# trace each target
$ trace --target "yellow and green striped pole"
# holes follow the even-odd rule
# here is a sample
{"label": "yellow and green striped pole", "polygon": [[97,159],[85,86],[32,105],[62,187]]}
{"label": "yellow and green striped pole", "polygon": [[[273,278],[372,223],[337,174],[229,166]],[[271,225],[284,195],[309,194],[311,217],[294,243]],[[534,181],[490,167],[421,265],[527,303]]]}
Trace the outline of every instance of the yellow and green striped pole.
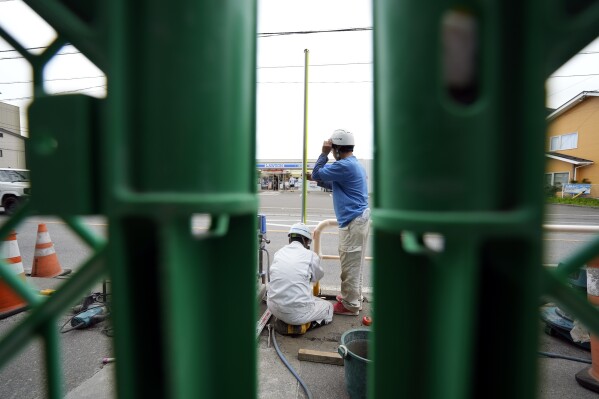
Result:
{"label": "yellow and green striped pole", "polygon": [[306,214],[307,192],[308,183],[307,174],[307,139],[308,123],[307,125],[308,117],[308,75],[309,53],[309,49],[304,49],[305,57],[305,78],[304,87],[304,126],[303,149],[303,155],[302,178],[303,183],[302,186],[302,217],[301,221],[306,224]]}

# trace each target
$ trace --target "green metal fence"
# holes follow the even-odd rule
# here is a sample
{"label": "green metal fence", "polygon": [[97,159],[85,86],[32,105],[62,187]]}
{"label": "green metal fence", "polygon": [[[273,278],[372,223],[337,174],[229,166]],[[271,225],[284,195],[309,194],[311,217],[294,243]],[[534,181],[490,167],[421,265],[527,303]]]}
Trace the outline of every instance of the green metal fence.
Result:
{"label": "green metal fence", "polygon": [[[39,334],[45,341],[48,397],[61,399],[63,386],[56,324],[59,314],[83,295],[91,285],[108,274],[112,283],[115,356],[120,359],[116,369],[118,398],[157,397],[185,398],[204,397],[251,397],[256,390],[255,303],[256,256],[255,133],[256,2],[252,1],[89,1],[31,1],[26,2],[58,32],[58,38],[39,56],[32,55],[3,29],[0,34],[32,64],[35,98],[29,111],[30,127],[27,160],[32,173],[32,201],[0,229],[3,236],[23,218],[35,214],[61,216],[94,250],[94,254],[49,300],[41,300],[2,268],[0,274],[30,303],[31,311],[25,320],[6,335],[0,343],[1,365]],[[43,89],[43,68],[65,43],[72,43],[107,75],[108,96],[101,100],[80,95],[48,96]],[[78,218],[90,214],[104,214],[109,221],[108,242],[92,234]],[[210,215],[211,228],[199,238],[190,229],[193,214]],[[233,295],[220,295],[218,282],[226,279]],[[218,328],[207,326],[205,320],[218,320]],[[228,383],[224,376],[235,376],[235,384]],[[66,175],[73,176],[74,181],[55,179]],[[222,316],[235,308],[235,318]],[[137,299],[144,297],[142,310]],[[229,345],[232,335],[237,345]]]}
{"label": "green metal fence", "polygon": [[[538,307],[541,294],[549,295],[569,309],[595,331],[599,331],[599,319],[585,299],[566,289],[565,276],[599,253],[599,240],[574,257],[560,274],[541,270],[543,213],[542,180],[544,169],[545,111],[545,78],[599,34],[599,3],[591,1],[491,1],[431,1],[374,1],[375,153],[375,209],[373,213],[375,294],[374,357],[370,388],[371,397],[385,397],[392,391],[396,397],[472,398],[489,397],[530,398],[536,395],[536,357],[538,333]],[[420,243],[425,232],[441,233],[446,240],[443,252],[433,252]]]}
{"label": "green metal fence", "polygon": [[[77,1],[26,0],[58,33],[58,38],[40,55],[32,55],[0,27],[0,35],[32,64],[35,99],[31,107],[27,161],[32,171],[33,200],[0,228],[3,237],[28,215],[59,215],[95,252],[50,299],[41,299],[2,267],[0,276],[28,301],[32,311],[0,341],[0,367],[37,335],[45,340],[48,398],[61,398],[63,388],[56,323],[58,315],[105,275],[112,280],[118,398],[256,397],[255,321],[256,223],[257,203],[254,180],[254,141],[256,6],[255,1]],[[536,382],[537,307],[540,294],[548,294],[599,333],[597,312],[567,287],[566,276],[599,253],[599,238],[568,260],[558,274],[541,270],[543,202],[544,80],[549,74],[599,33],[599,5],[592,1],[501,1],[430,2],[406,1],[375,1],[374,14],[375,78],[375,155],[374,266],[376,291],[374,363],[370,376],[371,397],[484,398],[489,391],[499,397],[534,397]],[[43,89],[43,68],[65,43],[73,44],[108,75],[108,97],[100,100],[80,95],[48,96]],[[451,36],[457,28],[472,51],[464,54],[469,74],[453,76]],[[90,214],[104,214],[109,220],[108,240],[95,236],[78,217]],[[207,235],[197,238],[190,231],[192,214],[209,214],[213,222]],[[435,253],[422,245],[422,235],[430,231],[445,236],[445,250]],[[212,303],[218,289],[212,282],[227,278],[233,273],[237,278],[228,280],[231,293]],[[144,303],[152,312],[138,311],[135,299],[149,291],[155,293]],[[207,328],[203,319],[219,319],[220,328]],[[66,169],[76,182],[54,179]],[[234,307],[236,317],[219,317]]]}

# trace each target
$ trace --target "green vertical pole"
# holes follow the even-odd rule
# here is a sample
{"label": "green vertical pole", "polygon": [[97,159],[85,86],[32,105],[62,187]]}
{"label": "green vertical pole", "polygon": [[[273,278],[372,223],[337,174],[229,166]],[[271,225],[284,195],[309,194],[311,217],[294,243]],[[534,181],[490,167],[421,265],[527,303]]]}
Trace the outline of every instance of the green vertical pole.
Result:
{"label": "green vertical pole", "polygon": [[308,79],[309,65],[309,49],[304,49],[305,57],[305,65],[304,69],[305,73],[304,80],[304,118],[303,141],[303,151],[302,182],[303,180],[302,189],[302,217],[301,219],[302,223],[306,223],[307,190],[309,182],[307,178],[307,162],[308,120],[308,91],[309,83]]}
{"label": "green vertical pole", "polygon": [[[109,219],[110,251],[109,262],[113,278],[115,346],[119,398],[146,398],[255,397],[257,388],[255,326],[257,315],[255,296],[257,198],[255,194],[255,137],[256,1],[228,0],[215,2],[178,0],[171,2],[154,1],[112,2],[110,39],[111,59],[108,118],[103,162],[107,167],[105,201]],[[198,237],[192,231],[193,217],[196,213],[211,216],[211,228]]]}
{"label": "green vertical pole", "polygon": [[60,399],[64,397],[63,392],[63,380],[60,347],[60,342],[58,329],[56,328],[58,319],[55,315],[54,317],[50,317],[48,321],[39,329],[44,334],[45,342],[45,352],[47,375],[47,397],[51,399]]}
{"label": "green vertical pole", "polygon": [[[375,286],[374,365],[369,378],[372,397],[475,398],[490,396],[517,398],[534,397],[536,380],[537,306],[540,290],[543,152],[544,130],[544,100],[540,30],[536,21],[542,2],[464,2],[457,9],[451,1],[428,2],[379,0],[374,3],[375,148],[374,237],[374,282]],[[426,247],[423,238],[426,233],[442,234],[445,247],[439,251]]]}

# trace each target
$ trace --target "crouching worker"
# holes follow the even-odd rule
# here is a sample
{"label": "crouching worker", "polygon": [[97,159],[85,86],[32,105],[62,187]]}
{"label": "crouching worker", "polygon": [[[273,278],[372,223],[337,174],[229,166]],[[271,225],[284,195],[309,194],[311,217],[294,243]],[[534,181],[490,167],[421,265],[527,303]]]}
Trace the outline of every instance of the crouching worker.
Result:
{"label": "crouching worker", "polygon": [[285,246],[275,253],[269,274],[270,278],[267,294],[267,305],[272,314],[277,318],[274,325],[276,331],[282,334],[289,335],[303,334],[308,330],[330,323],[333,317],[333,307],[331,303],[313,295],[311,283],[320,280],[324,275],[318,255],[309,249],[312,239],[312,235],[306,224],[298,223],[292,226],[289,231],[289,244]]}

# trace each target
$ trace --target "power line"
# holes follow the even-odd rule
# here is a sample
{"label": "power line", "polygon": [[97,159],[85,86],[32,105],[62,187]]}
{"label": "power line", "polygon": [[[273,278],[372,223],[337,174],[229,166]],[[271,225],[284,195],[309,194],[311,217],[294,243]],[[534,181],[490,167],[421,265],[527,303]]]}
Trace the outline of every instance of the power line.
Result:
{"label": "power line", "polygon": [[[312,81],[308,83],[315,84],[355,84],[372,83],[372,80],[367,80],[363,81]],[[83,88],[64,91],[52,93],[48,93],[53,95],[70,93],[93,89],[101,88],[105,89],[108,87],[105,85],[97,85],[99,86],[94,86]],[[272,82],[255,82],[258,84],[302,84],[305,82],[299,81],[276,81]],[[32,99],[34,96],[29,96],[25,97],[3,99],[0,99],[0,101],[12,101]]]}
{"label": "power line", "polygon": [[[339,63],[317,64],[309,65],[311,67],[347,66],[354,65],[372,65],[374,62],[350,62],[348,63]],[[282,66],[258,66],[257,69],[275,69],[298,68],[304,68],[304,65],[284,65]],[[549,76],[549,78],[565,78],[578,77],[599,76],[599,73],[595,74],[591,73],[591,74],[558,75]],[[22,56],[18,56],[14,57],[6,57],[0,58],[0,60],[7,60],[20,59],[25,58]],[[80,50],[75,52],[63,53],[59,53],[55,55],[66,55],[81,54]],[[349,30],[335,30],[331,31],[307,31],[307,33],[329,32],[346,31]],[[31,83],[31,81],[26,82],[0,82],[0,84],[25,83]],[[595,52],[583,52],[578,54],[599,54],[599,51]],[[64,78],[61,80],[79,79],[85,79],[89,77],[82,77],[78,78]],[[280,33],[298,34],[302,32],[282,32]],[[42,49],[47,47],[32,47],[27,49]],[[11,51],[17,51],[15,50],[0,50],[0,53]],[[369,28],[351,28],[354,29],[360,29],[364,30]],[[62,79],[50,79],[53,80],[60,80]]]}
{"label": "power line", "polygon": [[[310,64],[309,67],[315,67],[336,66],[359,65],[370,65],[374,63],[372,62],[351,62],[349,63],[339,63],[317,64]],[[302,65],[290,65],[288,66],[269,66],[257,67],[257,69],[274,69],[295,68],[303,68],[306,66]]]}
{"label": "power line", "polygon": [[[86,90],[102,88],[106,89],[106,85],[97,85],[99,86],[95,86],[71,90],[52,93],[48,93],[51,95],[63,94],[68,93],[72,93]],[[0,99],[0,101],[10,101],[25,100],[32,99],[35,97],[33,96],[29,96],[25,97],[15,98],[4,99]]]}
{"label": "power line", "polygon": [[[360,28],[348,28],[340,29],[322,30],[300,31],[276,32],[257,33],[257,37],[265,37],[282,36],[306,34],[330,33],[353,32],[368,31],[372,31],[373,27],[364,27]],[[35,47],[30,47],[24,49],[26,50],[35,50],[46,49],[48,46],[37,46]],[[12,49],[6,49],[4,50],[0,50],[0,53],[9,52],[15,52],[18,50]],[[72,53],[60,53],[56,55],[77,54],[81,52],[74,52]],[[0,60],[9,59],[25,58],[19,55],[19,57],[9,58],[0,58]],[[0,0],[0,2],[7,1],[15,1],[13,0]],[[64,46],[72,46],[72,44],[68,43]]]}
{"label": "power line", "polygon": [[[22,59],[26,58],[20,55],[19,56],[11,57],[6,57],[0,58],[0,60],[13,60],[18,59]],[[81,52],[80,51],[76,51],[74,52],[64,53],[60,53],[54,54],[57,56],[70,55],[77,54],[81,54]]]}
{"label": "power line", "polygon": [[[79,80],[84,79],[88,79],[105,78],[104,74],[99,76],[87,77],[80,77],[62,78],[48,79],[44,79],[44,82],[55,81]],[[32,79],[27,81],[22,81],[4,82],[0,82],[0,85],[18,84],[22,84],[33,83]]]}
{"label": "power line", "polygon": [[561,78],[580,77],[584,77],[595,76],[599,76],[599,73],[593,73],[589,74],[585,74],[567,75],[553,75],[548,78]]}
{"label": "power line", "polygon": [[[373,83],[373,80],[366,80],[364,81],[316,81],[308,82],[311,84],[354,84]],[[102,88],[105,89],[108,87],[104,85],[99,85],[95,86],[58,92],[51,93],[51,95],[63,94],[77,92],[86,90]],[[272,82],[255,82],[258,84],[302,84],[305,82],[299,81],[276,81]],[[3,99],[0,99],[0,101],[11,101],[26,100],[33,99],[33,96],[28,96],[24,97]]]}
{"label": "power line", "polygon": [[[355,32],[366,31],[372,31],[373,27],[363,27],[361,28],[348,28],[340,29],[322,30],[300,31],[276,32],[257,33],[257,37],[272,37],[277,36],[300,35],[308,34],[329,33]],[[35,50],[46,49],[46,46],[38,46],[34,47],[24,48],[27,50]],[[25,58],[22,56],[18,56],[16,57],[12,57],[0,58],[0,60],[7,60]],[[78,54],[82,52],[78,51],[77,52],[67,53],[59,53],[55,55],[61,55]],[[12,49],[7,49],[5,50],[0,50],[0,53],[9,52],[14,52],[18,50]],[[14,1],[16,0],[0,0],[0,2]],[[72,46],[72,44],[64,44],[67,45]]]}
{"label": "power line", "polygon": [[[315,64],[309,66],[311,67],[322,67],[339,66],[362,65],[372,65],[372,62],[350,62],[348,63],[337,63],[319,64]],[[275,69],[298,68],[304,68],[304,65],[288,65],[284,66],[269,66],[257,67],[257,69]],[[100,75],[101,76],[87,77],[58,78],[54,79],[45,79],[44,82],[53,81],[69,80],[86,79],[102,78],[106,76]],[[4,82],[0,82],[0,85],[18,84],[22,84],[33,83],[33,80],[27,81],[20,81]]]}
{"label": "power line", "polygon": [[85,88],[71,90],[54,93],[51,94],[56,94],[69,93],[82,91],[90,89],[102,88],[106,89],[108,87],[105,85],[96,85],[98,86],[94,86]]}
{"label": "power line", "polygon": [[[354,84],[369,83],[373,83],[373,81],[371,80],[366,80],[364,81],[310,81],[307,83],[312,84]],[[259,84],[303,84],[306,82],[300,81],[272,81],[268,82],[256,82]]]}
{"label": "power line", "polygon": [[[31,47],[25,49],[27,50],[34,50],[45,49],[48,47],[44,46],[39,46],[35,47]],[[0,50],[0,53],[11,52],[15,52],[18,50],[12,49],[7,49],[5,50]]]}
{"label": "power line", "polygon": [[348,28],[340,29],[322,30],[300,31],[278,32],[274,32],[258,33],[258,37],[268,37],[281,36],[294,35],[305,34],[328,33],[352,32],[367,31],[372,31],[373,27],[364,27],[360,28]]}

